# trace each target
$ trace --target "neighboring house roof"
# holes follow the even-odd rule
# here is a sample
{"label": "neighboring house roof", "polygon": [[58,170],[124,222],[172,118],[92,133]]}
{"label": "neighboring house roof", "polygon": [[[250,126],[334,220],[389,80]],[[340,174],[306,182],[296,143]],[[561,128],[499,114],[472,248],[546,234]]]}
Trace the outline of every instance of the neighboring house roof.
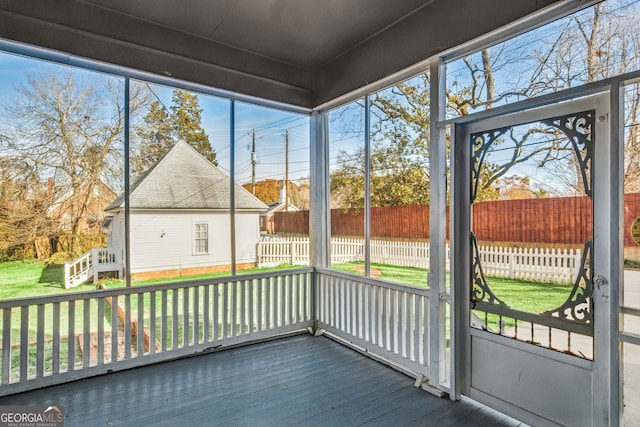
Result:
{"label": "neighboring house roof", "polygon": [[[276,212],[285,211],[286,206],[284,202],[273,202],[275,203],[271,203],[267,204],[268,208],[268,209],[265,214],[268,216]],[[291,212],[295,212],[301,210],[298,208],[294,205],[290,203],[288,205],[288,211]]]}
{"label": "neighboring house roof", "polygon": [[[180,141],[133,184],[130,191],[130,204],[132,209],[215,209],[228,210],[230,206],[230,177],[210,162],[187,143]],[[267,211],[267,206],[239,185],[235,184],[235,207],[240,210]],[[122,194],[107,207],[106,211],[114,210],[124,207],[124,195]]]}
{"label": "neighboring house roof", "polygon": [[290,202],[288,203],[284,203],[287,198],[284,181],[283,179],[283,184],[280,190],[280,194],[279,201],[266,204],[268,205],[268,209],[263,215],[269,216],[276,212],[285,211],[291,211],[293,212],[301,210]]}

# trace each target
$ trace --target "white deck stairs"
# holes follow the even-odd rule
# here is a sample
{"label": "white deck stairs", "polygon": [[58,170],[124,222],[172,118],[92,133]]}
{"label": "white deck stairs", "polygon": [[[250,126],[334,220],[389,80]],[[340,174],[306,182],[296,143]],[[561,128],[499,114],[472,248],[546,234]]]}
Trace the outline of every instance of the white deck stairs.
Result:
{"label": "white deck stairs", "polygon": [[122,270],[123,266],[114,250],[107,248],[94,248],[84,254],[72,262],[65,263],[65,289],[76,287],[90,280],[96,283],[100,272],[117,272],[119,278],[122,276]]}

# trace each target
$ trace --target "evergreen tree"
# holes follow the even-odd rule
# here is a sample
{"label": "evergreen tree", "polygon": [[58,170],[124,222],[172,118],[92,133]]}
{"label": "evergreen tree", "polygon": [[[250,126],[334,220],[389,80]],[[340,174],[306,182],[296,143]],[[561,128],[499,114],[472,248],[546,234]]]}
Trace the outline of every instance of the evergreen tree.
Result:
{"label": "evergreen tree", "polygon": [[155,101],[151,104],[148,113],[143,117],[144,123],[137,132],[140,139],[138,153],[132,156],[132,172],[138,176],[142,174],[172,148],[178,140],[182,140],[188,143],[212,163],[217,165],[216,154],[211,146],[208,136],[202,127],[202,110],[199,106],[198,96],[181,90],[173,90],[172,105],[167,109],[160,101]]}

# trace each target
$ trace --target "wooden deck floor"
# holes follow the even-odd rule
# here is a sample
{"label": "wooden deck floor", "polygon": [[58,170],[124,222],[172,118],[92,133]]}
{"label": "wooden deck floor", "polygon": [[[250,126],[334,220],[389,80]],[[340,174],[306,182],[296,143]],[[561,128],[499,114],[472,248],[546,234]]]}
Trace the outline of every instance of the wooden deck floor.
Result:
{"label": "wooden deck floor", "polygon": [[360,425],[383,426],[519,426],[518,422],[469,400],[453,402],[445,398],[438,398],[414,387],[412,379],[327,338],[300,335],[292,337],[111,374],[48,388],[0,398],[0,405],[61,405],[64,409],[66,426],[234,426],[238,425],[261,426],[353,426]]}

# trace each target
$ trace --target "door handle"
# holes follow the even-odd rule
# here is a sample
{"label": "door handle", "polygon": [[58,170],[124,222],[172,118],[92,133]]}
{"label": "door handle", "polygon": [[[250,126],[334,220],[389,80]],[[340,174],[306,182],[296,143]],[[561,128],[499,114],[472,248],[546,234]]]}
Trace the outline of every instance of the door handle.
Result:
{"label": "door handle", "polygon": [[594,283],[598,290],[599,289],[600,289],[608,284],[608,281],[604,276],[600,275],[596,275],[593,280]]}

